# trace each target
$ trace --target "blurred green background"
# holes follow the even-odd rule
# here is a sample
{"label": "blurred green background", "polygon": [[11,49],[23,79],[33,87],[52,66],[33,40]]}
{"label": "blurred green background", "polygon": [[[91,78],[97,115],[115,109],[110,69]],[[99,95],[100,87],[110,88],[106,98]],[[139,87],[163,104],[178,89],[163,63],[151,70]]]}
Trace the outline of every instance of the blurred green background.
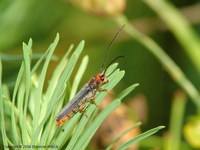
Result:
{"label": "blurred green background", "polygon": [[[106,50],[110,42],[120,27],[115,21],[115,16],[101,15],[97,15],[90,11],[86,11],[80,7],[81,3],[64,0],[31,0],[27,1],[23,0],[18,0],[14,1],[8,0],[2,0],[0,3],[0,50],[3,63],[3,82],[7,84],[12,89],[20,64],[20,59],[18,60],[6,55],[22,55],[22,42],[27,42],[31,36],[33,40],[33,51],[36,53],[43,53],[48,47],[50,42],[54,39],[57,32],[60,34],[60,40],[55,55],[61,57],[71,43],[77,44],[80,40],[85,40],[86,44],[84,52],[81,56],[89,55],[89,65],[82,81],[82,85],[88,81],[92,75],[98,73]],[[183,90],[169,75],[166,71],[166,69],[146,47],[139,42],[130,37],[127,33],[123,31],[113,45],[107,62],[120,55],[127,56],[119,62],[119,67],[126,71],[126,75],[118,86],[114,89],[115,94],[133,83],[139,83],[140,85],[127,99],[125,103],[134,99],[134,95],[143,95],[145,98],[147,114],[146,119],[143,124],[142,129],[145,130],[161,125],[167,126],[161,136],[169,130],[172,106],[172,101],[177,90]],[[149,4],[147,0],[127,0],[123,15],[127,17],[129,21],[137,30],[146,35],[151,37],[158,45],[160,45],[182,70],[189,80],[196,88],[199,91],[200,86],[199,67],[194,65],[192,59],[186,51],[184,50],[186,46],[179,41],[178,37],[173,34],[175,33],[172,29],[159,14],[154,7]],[[194,32],[198,42],[200,43],[200,0],[171,0],[166,2],[171,6],[190,24],[189,28]],[[195,105],[186,94],[187,102],[183,114],[183,121],[181,131],[182,142],[186,143],[188,149],[200,148],[183,137],[183,128],[188,122],[188,117],[193,116],[193,122],[199,119],[199,115]],[[163,10],[169,17],[173,18],[173,13],[167,10]],[[53,70],[53,63],[49,76]],[[153,5],[160,4],[155,2]],[[179,24],[180,29],[183,26]]]}

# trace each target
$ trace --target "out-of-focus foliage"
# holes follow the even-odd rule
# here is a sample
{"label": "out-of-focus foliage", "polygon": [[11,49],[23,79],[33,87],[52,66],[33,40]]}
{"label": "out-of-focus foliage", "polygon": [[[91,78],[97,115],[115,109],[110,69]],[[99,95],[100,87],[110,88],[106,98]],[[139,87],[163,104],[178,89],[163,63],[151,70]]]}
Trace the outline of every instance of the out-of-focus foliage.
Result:
{"label": "out-of-focus foliage", "polygon": [[78,6],[85,11],[91,13],[101,16],[110,16],[110,17],[119,15],[120,14],[124,11],[125,7],[126,0],[117,0],[113,1],[103,0],[84,0],[86,1],[78,0],[71,0],[71,1],[73,4]]}
{"label": "out-of-focus foliage", "polygon": [[0,31],[1,35],[0,42],[0,51],[10,50],[11,49],[16,47],[17,46],[21,45],[20,43],[25,40],[26,40],[30,37],[38,37],[38,40],[41,39],[51,32],[52,28],[53,29],[61,22],[65,15],[66,9],[64,2],[51,0],[43,0],[45,1],[33,0],[28,1],[22,0],[12,1],[6,0],[4,0],[0,2],[1,3],[0,8]]}

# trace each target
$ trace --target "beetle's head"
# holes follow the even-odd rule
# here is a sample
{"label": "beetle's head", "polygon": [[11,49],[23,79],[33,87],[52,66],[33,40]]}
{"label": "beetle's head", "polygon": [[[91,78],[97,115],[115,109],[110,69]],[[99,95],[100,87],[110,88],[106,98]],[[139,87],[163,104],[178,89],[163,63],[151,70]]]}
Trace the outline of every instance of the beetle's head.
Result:
{"label": "beetle's head", "polygon": [[98,82],[101,84],[107,83],[108,81],[107,77],[103,74],[105,73],[99,73],[95,76],[94,77],[97,81]]}

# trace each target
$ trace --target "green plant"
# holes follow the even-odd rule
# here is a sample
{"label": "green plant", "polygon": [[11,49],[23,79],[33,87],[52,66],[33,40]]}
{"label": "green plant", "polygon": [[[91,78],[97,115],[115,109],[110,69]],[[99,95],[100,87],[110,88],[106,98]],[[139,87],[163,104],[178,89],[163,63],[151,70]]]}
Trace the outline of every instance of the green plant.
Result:
{"label": "green plant", "polygon": [[[22,147],[26,149],[33,148],[37,149],[41,147],[48,149],[49,146],[60,149],[86,149],[91,139],[102,122],[113,110],[119,106],[123,98],[138,86],[138,84],[133,84],[118,95],[113,102],[109,105],[98,115],[92,112],[98,109],[95,105],[86,104],[87,112],[91,119],[86,118],[85,116],[78,112],[66,123],[61,127],[56,127],[55,122],[55,117],[62,107],[68,100],[74,96],[77,91],[77,88],[88,63],[88,56],[84,57],[72,84],[71,90],[69,90],[69,80],[78,59],[84,47],[84,41],[81,41],[74,51],[72,55],[70,56],[73,46],[72,44],[66,53],[58,64],[52,76],[46,89],[44,87],[48,67],[54,51],[59,41],[59,36],[58,33],[54,41],[49,47],[45,54],[32,66],[31,62],[32,56],[32,40],[30,39],[27,45],[23,42],[23,50],[24,58],[21,65],[11,97],[8,87],[0,82],[0,100],[1,130],[4,147],[8,146],[13,147],[20,148]],[[106,89],[111,90],[123,77],[126,71],[117,70],[117,63],[110,65],[107,71],[107,75],[114,71],[114,72],[109,78],[109,83],[104,86]],[[134,138],[118,148],[119,149],[125,149],[130,145],[153,134],[163,128],[165,126],[161,126],[148,131]],[[98,91],[95,101],[99,104],[107,93]],[[0,74],[0,80],[2,77],[2,67],[1,65]],[[118,139],[123,135],[120,135]],[[111,146],[107,148],[110,149]]]}

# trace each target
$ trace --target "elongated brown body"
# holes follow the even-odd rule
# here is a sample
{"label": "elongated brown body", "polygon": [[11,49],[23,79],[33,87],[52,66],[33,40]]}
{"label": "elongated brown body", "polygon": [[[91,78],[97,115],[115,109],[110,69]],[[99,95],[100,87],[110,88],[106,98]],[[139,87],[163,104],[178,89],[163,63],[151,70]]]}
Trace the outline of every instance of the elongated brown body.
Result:
{"label": "elongated brown body", "polygon": [[95,96],[96,91],[99,90],[105,90],[99,87],[101,86],[101,85],[108,82],[107,78],[106,77],[103,73],[100,73],[90,79],[89,83],[85,84],[82,88],[68,104],[61,110],[57,116],[56,121],[57,122],[56,125],[59,126],[63,124],[67,119],[72,117],[74,113],[76,113],[78,111],[83,109],[88,99],[89,100],[93,100]]}

